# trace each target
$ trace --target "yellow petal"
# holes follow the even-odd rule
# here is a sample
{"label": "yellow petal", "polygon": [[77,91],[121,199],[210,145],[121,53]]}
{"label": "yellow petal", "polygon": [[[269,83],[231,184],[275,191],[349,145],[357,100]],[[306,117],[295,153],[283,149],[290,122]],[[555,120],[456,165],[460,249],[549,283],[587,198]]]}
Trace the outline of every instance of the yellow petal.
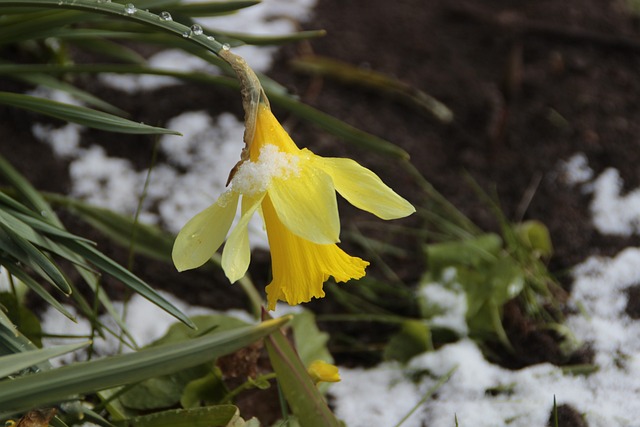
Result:
{"label": "yellow petal", "polygon": [[338,367],[334,365],[321,360],[314,360],[309,366],[307,370],[312,379],[316,384],[320,382],[339,382],[341,379],[339,373]]}
{"label": "yellow petal", "polygon": [[261,205],[265,221],[272,259],[272,268],[273,280],[266,288],[269,309],[273,310],[278,300],[285,301],[291,305],[307,302],[314,298],[320,298],[324,296],[323,283],[332,275],[337,282],[344,282],[353,279],[359,279],[365,275],[365,268],[369,263],[357,257],[351,257],[334,244],[316,244],[302,238],[293,233],[280,221],[268,194]]}
{"label": "yellow petal", "polygon": [[223,242],[234,219],[238,200],[238,193],[227,191],[213,204],[192,218],[180,231],[174,243],[172,254],[172,259],[178,271],[182,271],[199,267],[208,261],[213,255]]}
{"label": "yellow petal", "polygon": [[273,203],[279,219],[290,231],[299,236],[314,243],[325,244],[335,243],[339,241],[340,225],[335,191],[331,177],[319,169],[314,167],[305,159],[301,158],[299,164],[299,175],[285,179],[274,178],[268,190],[269,197]]}
{"label": "yellow petal", "polygon": [[222,267],[228,279],[233,283],[244,276],[248,268],[250,261],[250,247],[248,233],[248,225],[251,218],[260,205],[264,196],[264,192],[261,196],[250,198],[243,195],[242,206],[242,214],[241,218],[230,234],[223,250],[222,259]]}
{"label": "yellow petal", "polygon": [[336,189],[345,199],[358,208],[369,212],[385,220],[405,217],[415,212],[415,208],[407,201],[382,182],[376,174],[351,159],[337,158],[324,158],[317,156],[313,156],[312,161],[330,175]]}

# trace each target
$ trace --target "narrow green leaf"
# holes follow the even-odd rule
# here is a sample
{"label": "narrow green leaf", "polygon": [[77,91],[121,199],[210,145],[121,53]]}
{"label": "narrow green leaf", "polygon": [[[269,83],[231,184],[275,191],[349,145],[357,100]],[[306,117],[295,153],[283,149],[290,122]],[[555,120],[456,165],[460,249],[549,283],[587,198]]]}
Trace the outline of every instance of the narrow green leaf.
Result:
{"label": "narrow green leaf", "polygon": [[0,262],[9,272],[49,304],[66,317],[75,322],[76,320],[74,316],[59,302],[39,283],[28,275],[23,268],[18,267],[12,263],[5,263],[0,257]]}
{"label": "narrow green leaf", "polygon": [[172,130],[150,126],[135,122],[107,113],[83,107],[75,106],[41,98],[21,94],[6,92],[0,92],[0,104],[4,104],[57,118],[62,120],[80,124],[85,126],[108,131],[133,134],[169,134],[180,135],[180,133]]}
{"label": "narrow green leaf", "polygon": [[138,64],[143,64],[146,62],[145,58],[132,49],[120,44],[115,43],[101,38],[91,37],[93,38],[78,38],[70,40],[70,43],[84,50],[99,53],[104,58],[111,58],[116,60]]}
{"label": "narrow green leaf", "polygon": [[348,141],[364,148],[372,150],[385,155],[389,155],[395,158],[408,159],[409,155],[405,150],[390,142],[358,129],[340,120],[292,98],[288,95],[284,95],[279,93],[267,92],[272,103],[286,108],[293,114],[297,116],[313,123],[325,130]]}
{"label": "narrow green leaf", "polygon": [[447,124],[452,122],[454,117],[453,112],[444,104],[430,95],[417,88],[388,75],[373,70],[360,68],[339,60],[315,55],[294,59],[291,63],[296,70],[311,74],[329,77],[349,85],[362,87],[373,90],[377,93],[385,93],[398,99],[436,118],[441,122]]}
{"label": "narrow green leaf", "polygon": [[85,91],[51,76],[44,74],[14,74],[13,77],[32,84],[47,87],[51,89],[59,90],[67,93],[88,105],[116,115],[126,116],[128,113],[108,103]]}
{"label": "narrow green leaf", "polygon": [[77,215],[108,237],[123,245],[127,246],[131,243],[131,239],[135,234],[135,248],[136,252],[164,261],[170,261],[174,237],[156,227],[134,222],[133,218],[119,214],[110,210],[90,205],[72,198],[57,196],[52,196],[55,202],[67,208],[73,213]]}
{"label": "narrow green leaf", "polygon": [[307,372],[305,367],[287,339],[281,331],[276,330],[264,340],[272,366],[277,376],[278,382],[291,409],[300,421],[300,424],[306,427],[340,427],[340,423],[331,411],[323,397]]}
{"label": "narrow green leaf", "polygon": [[57,403],[77,394],[91,393],[100,390],[137,382],[155,376],[160,372],[167,374],[201,364],[223,355],[233,352],[273,332],[286,323],[289,318],[264,321],[258,325],[240,328],[231,331],[212,334],[184,342],[155,347],[132,353],[68,365],[58,369],[28,375],[4,383],[0,390],[0,418],[34,407],[41,407]]}
{"label": "narrow green leaf", "polygon": [[194,326],[191,320],[183,313],[163,297],[146,283],[132,273],[103,254],[93,247],[83,242],[74,241],[66,242],[66,246],[103,271],[119,280],[126,286],[153,303],[182,322],[192,327]]}
{"label": "narrow green leaf", "polygon": [[252,6],[262,2],[259,0],[231,0],[229,1],[220,1],[191,3],[180,3],[166,7],[166,9],[173,14],[191,17],[201,17],[210,16],[233,13],[238,10]]}
{"label": "narrow green leaf", "polygon": [[0,220],[0,247],[29,267],[38,272],[53,285],[57,287],[62,292],[68,296],[71,292],[71,288],[68,281],[60,269],[46,255],[30,242],[20,236]]}
{"label": "narrow green leaf", "polygon": [[64,345],[42,349],[26,351],[10,355],[0,357],[0,378],[2,378],[50,359],[79,349],[85,347],[91,343],[89,342],[84,342],[84,343]]}
{"label": "narrow green leaf", "polygon": [[241,33],[221,31],[213,29],[211,31],[217,36],[221,36],[242,42],[247,44],[260,46],[267,45],[276,45],[322,37],[326,35],[326,30],[315,30],[295,32],[294,33],[278,35],[257,35]]}

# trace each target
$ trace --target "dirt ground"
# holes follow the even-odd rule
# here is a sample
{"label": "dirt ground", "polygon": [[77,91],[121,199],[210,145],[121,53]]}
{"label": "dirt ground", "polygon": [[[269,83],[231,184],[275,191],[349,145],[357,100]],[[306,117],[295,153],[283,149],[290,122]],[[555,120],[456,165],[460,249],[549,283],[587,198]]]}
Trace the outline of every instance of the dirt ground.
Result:
{"label": "dirt ground", "polygon": [[[623,0],[544,0],[528,1],[370,0],[365,3],[336,0],[319,0],[314,19],[303,25],[304,29],[327,29],[327,37],[283,48],[270,75],[300,96],[302,100],[361,129],[395,143],[410,154],[413,163],[438,190],[483,229],[497,230],[496,218],[468,183],[467,174],[488,192],[495,190],[509,220],[538,219],[549,227],[555,251],[548,267],[569,290],[571,281],[567,270],[592,254],[613,255],[623,247],[639,245],[639,237],[620,238],[600,235],[590,223],[589,197],[563,182],[558,173],[559,163],[582,151],[597,175],[608,167],[618,168],[628,190],[640,186],[640,152],[638,148],[640,95],[640,23]],[[328,79],[319,79],[292,72],[288,61],[309,52],[342,60],[353,65],[385,73],[439,99],[453,111],[455,120],[448,125],[425,113],[379,93]],[[30,136],[30,114],[1,108],[0,129],[3,139],[0,149],[40,190],[65,191],[68,186],[66,167]],[[238,94],[222,90],[214,96],[196,85],[185,88],[169,88],[128,99],[114,90],[96,87],[94,91],[146,123],[159,124],[196,104],[213,112],[229,110],[241,115]],[[424,205],[424,194],[403,169],[387,158],[346,144],[301,121],[289,120],[294,140],[322,155],[352,156],[381,175],[382,179],[416,205]],[[135,271],[155,286],[171,290],[186,300],[218,308],[239,307],[245,304],[241,291],[218,276],[219,286],[212,288],[210,270],[177,275],[170,266],[138,260]],[[588,348],[570,360],[560,360],[556,337],[529,327],[516,306],[505,309],[505,324],[517,354],[499,357],[500,363],[513,368],[539,362],[572,363],[590,361]],[[140,168],[148,167],[152,142],[146,137],[116,137],[100,132],[89,132],[90,142],[103,142],[109,152],[129,156]],[[418,238],[392,235],[393,243],[406,245],[408,256],[389,258],[405,282],[414,284],[423,272],[424,264]],[[370,228],[371,219],[341,204],[345,227]],[[266,283],[269,254],[256,253],[251,270],[258,284]],[[583,422],[564,407],[565,426],[583,426]],[[350,353],[336,355],[341,362],[372,363]],[[353,330],[369,340],[378,333],[361,326]],[[311,307],[324,313],[340,305],[311,303]],[[103,244],[102,249],[117,259],[123,259],[119,249]],[[405,226],[421,226],[418,216],[399,222]],[[0,89],[17,88],[13,83],[0,81]],[[631,304],[637,307],[640,293],[634,293]],[[288,118],[286,112],[276,109],[277,116]],[[347,241],[346,245],[357,252],[359,247]],[[381,271],[373,265],[370,274],[375,275]]]}

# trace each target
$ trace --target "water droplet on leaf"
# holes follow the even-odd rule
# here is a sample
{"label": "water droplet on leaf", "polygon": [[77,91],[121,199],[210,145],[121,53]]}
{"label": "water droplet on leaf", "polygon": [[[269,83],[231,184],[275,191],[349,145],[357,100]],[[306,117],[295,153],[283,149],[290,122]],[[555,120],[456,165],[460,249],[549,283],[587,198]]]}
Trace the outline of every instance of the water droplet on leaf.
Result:
{"label": "water droplet on leaf", "polygon": [[129,3],[125,5],[124,12],[129,15],[131,15],[135,13],[137,9],[136,8],[133,4]]}
{"label": "water droplet on leaf", "polygon": [[201,26],[197,24],[193,24],[190,28],[192,35],[201,35],[203,34],[203,30]]}
{"label": "water droplet on leaf", "polygon": [[166,11],[162,11],[159,16],[162,21],[171,21],[173,20],[171,15],[170,13]]}
{"label": "water droplet on leaf", "polygon": [[224,43],[226,44],[223,44],[222,49],[226,51],[230,50],[230,45],[228,43]]}

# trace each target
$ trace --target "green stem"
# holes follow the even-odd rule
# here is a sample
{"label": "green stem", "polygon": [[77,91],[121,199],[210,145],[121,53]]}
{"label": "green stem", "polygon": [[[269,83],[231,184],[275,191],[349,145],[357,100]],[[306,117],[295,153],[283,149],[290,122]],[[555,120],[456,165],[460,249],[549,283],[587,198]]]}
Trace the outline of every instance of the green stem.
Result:
{"label": "green stem", "polygon": [[135,8],[131,9],[129,5],[125,5],[113,2],[108,2],[96,0],[0,0],[0,8],[5,7],[47,7],[51,6],[51,10],[60,9],[68,9],[79,10],[90,13],[96,13],[108,15],[136,22],[178,35],[217,54],[224,50],[228,50],[228,47],[217,41],[213,37],[203,34],[196,34],[191,28],[177,22],[171,20],[163,19],[157,14],[144,10]]}

